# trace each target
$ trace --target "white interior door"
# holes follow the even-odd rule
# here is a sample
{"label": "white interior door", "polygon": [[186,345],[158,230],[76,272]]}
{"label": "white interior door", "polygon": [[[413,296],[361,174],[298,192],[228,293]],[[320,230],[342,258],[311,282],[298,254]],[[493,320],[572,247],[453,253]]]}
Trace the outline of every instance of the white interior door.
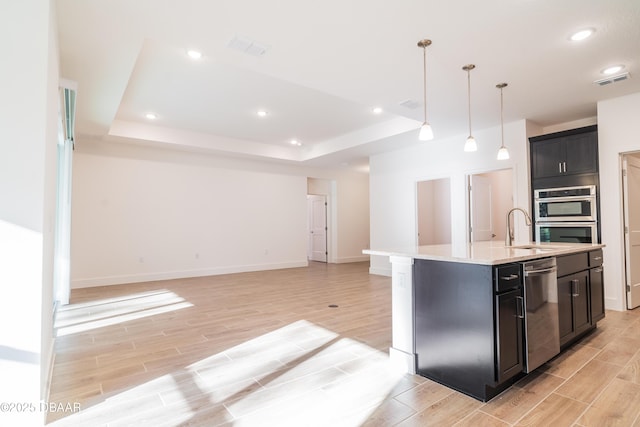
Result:
{"label": "white interior door", "polygon": [[624,194],[623,198],[625,223],[625,262],[627,294],[627,307],[630,309],[640,306],[640,159],[629,156],[625,156],[623,162],[623,180]]}
{"label": "white interior door", "polygon": [[327,209],[326,196],[320,195],[308,195],[309,226],[309,259],[315,261],[327,262]]}
{"label": "white interior door", "polygon": [[484,241],[491,240],[495,236],[492,223],[492,189],[491,180],[485,176],[477,175],[470,176],[470,213],[471,241]]}

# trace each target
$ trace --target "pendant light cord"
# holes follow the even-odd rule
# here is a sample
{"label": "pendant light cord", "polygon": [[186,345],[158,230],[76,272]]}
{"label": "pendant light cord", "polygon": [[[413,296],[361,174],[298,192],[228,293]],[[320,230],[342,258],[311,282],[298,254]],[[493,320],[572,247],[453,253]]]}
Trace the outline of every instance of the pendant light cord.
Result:
{"label": "pendant light cord", "polygon": [[468,112],[469,132],[469,136],[473,135],[472,134],[471,115],[471,107],[470,80],[470,68],[467,69],[468,79]]}
{"label": "pendant light cord", "polygon": [[503,87],[500,87],[501,110],[501,148],[504,147],[504,127],[503,108]]}
{"label": "pendant light cord", "polygon": [[424,110],[424,122],[427,123],[427,85],[426,72],[427,68],[426,63],[426,46],[423,46],[423,71],[424,81],[423,88]]}

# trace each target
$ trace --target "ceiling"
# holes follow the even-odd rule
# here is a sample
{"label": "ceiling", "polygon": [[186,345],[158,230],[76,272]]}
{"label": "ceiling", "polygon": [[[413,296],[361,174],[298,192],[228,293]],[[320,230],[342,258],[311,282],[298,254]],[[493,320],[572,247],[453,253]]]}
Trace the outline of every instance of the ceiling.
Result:
{"label": "ceiling", "polygon": [[[423,52],[416,43],[426,37],[434,42],[427,50],[427,100],[429,120],[438,140],[461,134],[461,150],[468,131],[467,73],[461,67],[471,63],[477,66],[471,73],[471,106],[474,131],[500,125],[500,97],[496,83],[508,82],[504,90],[505,122],[526,119],[547,126],[596,116],[596,102],[640,91],[640,4],[639,0],[403,0],[392,2],[385,0],[134,0],[56,0],[62,77],[78,83],[76,141],[89,137],[105,142],[132,142],[325,167],[363,167],[369,155],[418,143],[417,130],[423,120]],[[623,63],[631,78],[605,86],[595,85],[605,67]],[[596,30],[593,36],[581,43],[568,40],[570,34],[587,26]],[[197,62],[186,55],[189,48],[204,54]],[[231,47],[234,43],[249,48],[249,53]],[[149,111],[158,115],[154,121],[144,117]],[[383,113],[372,114],[373,107],[382,107]],[[267,111],[266,117],[257,116],[259,110]],[[293,137],[303,145],[290,145]]]}

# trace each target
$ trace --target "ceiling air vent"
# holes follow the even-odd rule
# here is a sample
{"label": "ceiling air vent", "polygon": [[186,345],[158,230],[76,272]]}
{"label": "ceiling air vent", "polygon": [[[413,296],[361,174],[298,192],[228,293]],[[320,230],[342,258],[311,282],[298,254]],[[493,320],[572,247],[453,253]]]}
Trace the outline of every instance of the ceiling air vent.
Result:
{"label": "ceiling air vent", "polygon": [[625,80],[626,80],[631,77],[630,76],[629,72],[625,72],[620,74],[612,76],[607,77],[599,80],[594,81],[594,83],[603,86]]}
{"label": "ceiling air vent", "polygon": [[409,99],[399,102],[399,105],[406,108],[413,110],[418,108],[421,104],[416,101],[411,99]]}
{"label": "ceiling air vent", "polygon": [[232,49],[237,50],[246,54],[254,56],[261,56],[268,50],[268,46],[261,44],[256,41],[246,37],[236,35],[227,43],[227,47]]}

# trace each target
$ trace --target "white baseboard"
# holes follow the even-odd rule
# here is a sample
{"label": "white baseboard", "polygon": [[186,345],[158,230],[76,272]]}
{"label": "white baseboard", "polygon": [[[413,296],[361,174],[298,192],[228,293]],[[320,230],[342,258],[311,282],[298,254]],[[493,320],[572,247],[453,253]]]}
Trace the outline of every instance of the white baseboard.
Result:
{"label": "white baseboard", "polygon": [[392,270],[389,268],[382,268],[370,267],[369,272],[371,274],[375,275],[379,275],[388,277],[392,277]]}
{"label": "white baseboard", "polygon": [[622,300],[616,299],[618,298],[613,298],[605,297],[605,309],[609,310],[618,311],[625,311],[627,310],[626,303],[626,295],[623,294],[622,299]]}
{"label": "white baseboard", "polygon": [[389,349],[390,361],[394,369],[402,373],[416,374],[416,354],[411,354],[392,347]]}
{"label": "white baseboard", "polygon": [[370,260],[370,256],[368,255],[361,255],[359,256],[349,257],[339,258],[334,261],[336,263],[350,263],[361,262],[365,262]]}
{"label": "white baseboard", "polygon": [[207,276],[269,270],[304,267],[308,267],[308,261],[304,260],[270,264],[245,265],[218,267],[203,269],[178,271],[109,276],[80,279],[75,279],[71,281],[71,285],[72,289],[93,287],[154,281]]}

